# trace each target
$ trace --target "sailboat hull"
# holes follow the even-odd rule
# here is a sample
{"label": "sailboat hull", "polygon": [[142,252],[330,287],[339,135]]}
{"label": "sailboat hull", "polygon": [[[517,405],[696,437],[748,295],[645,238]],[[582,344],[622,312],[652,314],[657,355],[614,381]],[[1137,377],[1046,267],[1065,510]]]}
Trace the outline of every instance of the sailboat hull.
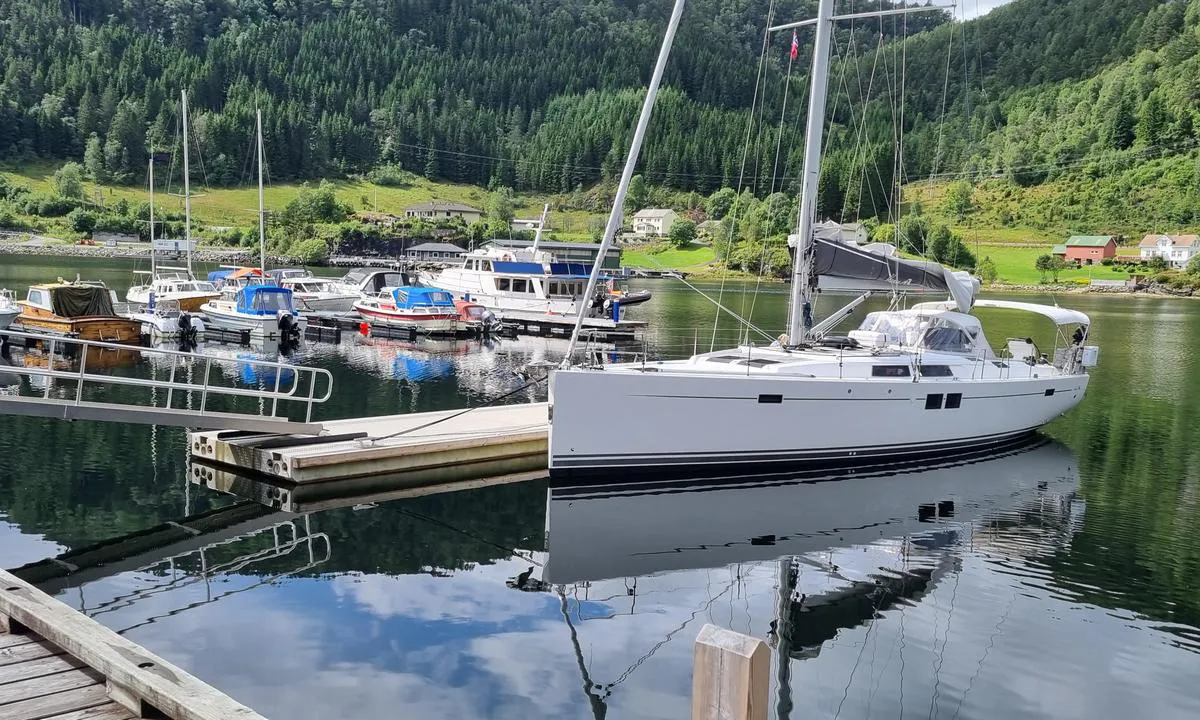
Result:
{"label": "sailboat hull", "polygon": [[[891,458],[940,458],[962,450],[1001,444],[1031,432],[1074,407],[1083,396],[1089,379],[1085,373],[993,381],[922,377],[919,381],[738,375],[614,371],[577,368],[555,371],[551,381],[552,413],[549,466],[552,476],[609,476],[633,472],[705,474],[809,466],[850,466],[875,463]],[[611,413],[596,411],[600,401],[637,423],[613,423]]]}

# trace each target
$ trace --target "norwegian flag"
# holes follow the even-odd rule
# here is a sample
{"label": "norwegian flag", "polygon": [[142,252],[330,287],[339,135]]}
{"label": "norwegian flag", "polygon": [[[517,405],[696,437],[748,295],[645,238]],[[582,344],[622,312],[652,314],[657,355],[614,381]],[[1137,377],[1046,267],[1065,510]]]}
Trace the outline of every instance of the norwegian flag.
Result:
{"label": "norwegian flag", "polygon": [[790,51],[790,59],[794,61],[798,58],[799,46],[797,31],[794,28],[792,36]]}

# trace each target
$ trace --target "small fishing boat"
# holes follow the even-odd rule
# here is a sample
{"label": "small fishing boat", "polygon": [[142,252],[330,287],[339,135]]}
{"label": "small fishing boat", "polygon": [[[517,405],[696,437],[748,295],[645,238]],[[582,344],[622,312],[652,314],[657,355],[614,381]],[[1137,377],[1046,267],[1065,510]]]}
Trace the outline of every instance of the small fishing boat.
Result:
{"label": "small fishing boat", "polygon": [[369,324],[396,327],[411,328],[427,334],[456,334],[459,314],[452,296],[449,292],[430,288],[416,287],[385,288],[376,296],[362,299],[354,304],[354,308]]}
{"label": "small fishing boat", "polygon": [[302,276],[284,276],[278,280],[280,286],[292,290],[296,306],[303,311],[310,312],[337,313],[346,313],[353,312],[355,302],[361,298],[360,292],[348,292],[327,278],[320,278],[310,275]]}
{"label": "small fishing boat", "polygon": [[623,307],[627,307],[643,303],[649,301],[652,297],[651,291],[645,289],[635,290],[623,290],[612,287],[610,280],[610,285],[606,299],[611,303],[619,303]]}
{"label": "small fishing boat", "polygon": [[502,325],[500,318],[482,305],[461,299],[455,299],[454,304],[458,314],[458,329],[473,334],[485,334],[499,331]]}
{"label": "small fishing boat", "polygon": [[270,285],[252,284],[236,290],[204,305],[202,310],[211,326],[228,330],[249,330],[255,334],[268,338],[301,337],[308,321],[293,308],[291,290]]}
{"label": "small fishing boat", "polygon": [[21,313],[21,308],[16,302],[12,292],[7,289],[0,289],[0,330],[8,327]]}
{"label": "small fishing boat", "polygon": [[114,309],[112,293],[101,283],[77,281],[68,283],[60,278],[57,282],[30,286],[26,300],[19,302],[20,312],[18,319],[24,329],[74,337],[79,339],[128,344],[139,344],[141,336],[141,322],[118,315]]}

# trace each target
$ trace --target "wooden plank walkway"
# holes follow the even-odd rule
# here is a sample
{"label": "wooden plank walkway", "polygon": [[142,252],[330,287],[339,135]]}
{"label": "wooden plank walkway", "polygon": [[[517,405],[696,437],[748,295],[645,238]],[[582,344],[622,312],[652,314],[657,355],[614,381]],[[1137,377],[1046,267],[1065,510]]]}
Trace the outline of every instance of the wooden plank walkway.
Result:
{"label": "wooden plank walkway", "polygon": [[7,572],[0,569],[0,718],[7,720],[128,720],[132,718],[168,718],[172,720],[264,720],[261,716],[181,670]]}
{"label": "wooden plank walkway", "polygon": [[193,458],[267,476],[287,483],[302,484],[389,473],[395,488],[434,482],[448,482],[546,469],[549,421],[546,402],[474,409],[468,412],[448,411],[338,420],[325,423],[327,435],[312,437],[224,431],[189,433]]}

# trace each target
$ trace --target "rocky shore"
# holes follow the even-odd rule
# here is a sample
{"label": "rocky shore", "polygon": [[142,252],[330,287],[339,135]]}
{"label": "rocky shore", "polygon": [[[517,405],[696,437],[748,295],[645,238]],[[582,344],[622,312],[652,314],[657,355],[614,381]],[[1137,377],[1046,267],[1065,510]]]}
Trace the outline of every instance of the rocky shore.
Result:
{"label": "rocky shore", "polygon": [[[150,259],[149,247],[123,246],[111,247],[58,244],[0,244],[0,255],[79,257],[106,259]],[[228,264],[257,264],[259,256],[244,249],[220,249],[200,247],[192,254],[195,261]],[[293,264],[297,262],[296,258],[275,256],[267,256],[268,264]]]}

